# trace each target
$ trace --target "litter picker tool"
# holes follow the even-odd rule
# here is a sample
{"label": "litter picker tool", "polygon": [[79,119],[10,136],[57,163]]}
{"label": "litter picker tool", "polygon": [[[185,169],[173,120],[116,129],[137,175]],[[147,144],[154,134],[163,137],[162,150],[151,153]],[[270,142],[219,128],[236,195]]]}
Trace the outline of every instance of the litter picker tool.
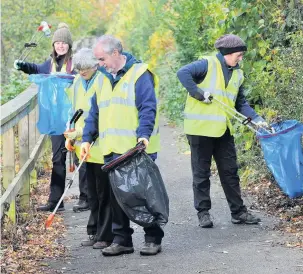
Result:
{"label": "litter picker tool", "polygon": [[86,153],[83,158],[80,162],[77,168],[72,177],[69,181],[61,197],[52,213],[49,215],[45,223],[45,228],[49,228],[51,225],[54,219],[56,213],[67,192],[73,183],[76,175],[86,158],[91,148],[94,144],[96,140],[98,137],[98,135],[95,135],[91,144],[90,145],[89,149]]}
{"label": "litter picker tool", "polygon": [[24,61],[32,50],[33,48],[37,47],[38,43],[42,37],[47,36],[45,37],[50,37],[51,33],[51,25],[44,21],[43,20],[32,37],[30,41],[24,44],[24,48],[25,48],[18,59],[19,60],[22,62],[23,61]]}
{"label": "litter picker tool", "polygon": [[260,128],[269,134],[271,133],[268,128],[267,128],[263,126],[259,125],[253,121],[251,117],[247,117],[221,101],[209,94],[205,94],[205,97],[208,97],[210,101],[213,101],[219,105],[223,110],[234,118],[242,124],[246,126],[250,129],[257,134],[258,133],[259,133]]}
{"label": "litter picker tool", "polygon": [[256,133],[261,146],[266,164],[268,168],[274,176],[275,180],[283,192],[291,198],[301,197],[303,194],[303,152],[302,148],[303,126],[301,122],[294,120],[277,121],[276,123],[273,123],[268,127],[261,126],[252,121],[251,117],[247,117],[238,112],[233,108],[213,97],[209,94],[205,94],[204,98],[207,98],[220,106],[225,112],[233,117]]}
{"label": "litter picker tool", "polygon": [[[72,129],[72,125],[76,123],[83,113],[83,110],[82,109],[78,109],[74,114],[69,123],[69,131],[73,130]],[[73,153],[75,152],[70,151],[69,154],[69,172],[74,172],[75,168],[75,166],[73,160]]]}

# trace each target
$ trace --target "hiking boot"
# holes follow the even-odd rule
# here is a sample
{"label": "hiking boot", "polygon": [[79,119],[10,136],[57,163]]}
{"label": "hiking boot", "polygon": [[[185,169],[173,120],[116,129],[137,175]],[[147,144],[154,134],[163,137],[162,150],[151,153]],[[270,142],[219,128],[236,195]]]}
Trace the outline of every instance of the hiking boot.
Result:
{"label": "hiking boot", "polygon": [[123,254],[129,254],[134,252],[134,248],[132,247],[127,247],[120,245],[116,243],[112,243],[110,246],[103,249],[102,250],[102,254],[105,256],[115,256]]}
{"label": "hiking boot", "polygon": [[[53,211],[55,208],[57,204],[49,202],[44,205],[41,205],[37,207],[37,211]],[[57,212],[64,211],[65,209],[64,210],[64,205],[65,204],[61,203],[57,210]]]}
{"label": "hiking boot", "polygon": [[150,243],[145,242],[145,243],[141,250],[140,249],[140,254],[143,255],[149,256],[150,255],[155,255],[160,252],[161,252],[161,246],[160,244]]}
{"label": "hiking boot", "polygon": [[76,212],[85,211],[90,209],[88,202],[85,200],[79,200],[78,203],[73,206],[73,211]]}
{"label": "hiking boot", "polygon": [[199,222],[199,226],[203,228],[209,228],[213,227],[213,223],[211,219],[210,215],[208,211],[203,211],[205,212],[199,212],[198,215]]}
{"label": "hiking boot", "polygon": [[90,239],[86,240],[85,240],[81,242],[81,246],[95,246],[93,245],[97,242],[96,237],[95,235],[89,235],[88,238]]}
{"label": "hiking boot", "polygon": [[109,242],[102,241],[98,241],[93,245],[93,249],[103,249],[111,245],[111,243]]}
{"label": "hiking boot", "polygon": [[261,219],[255,216],[248,212],[242,212],[237,215],[232,216],[231,221],[234,224],[257,224],[262,221],[261,220]]}

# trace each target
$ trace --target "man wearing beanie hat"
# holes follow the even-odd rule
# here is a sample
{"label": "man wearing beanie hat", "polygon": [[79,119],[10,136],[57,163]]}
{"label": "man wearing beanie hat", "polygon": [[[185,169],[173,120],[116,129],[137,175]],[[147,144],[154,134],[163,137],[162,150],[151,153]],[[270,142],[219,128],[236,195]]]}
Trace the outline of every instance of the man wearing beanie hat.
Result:
{"label": "man wearing beanie hat", "polygon": [[247,51],[247,48],[244,42],[239,36],[231,34],[227,34],[229,35],[224,35],[219,38],[215,43],[215,48],[219,50],[221,53],[224,56],[229,54],[239,52],[243,52]]}
{"label": "man wearing beanie hat", "polygon": [[221,183],[231,211],[231,221],[235,224],[257,224],[261,220],[250,213],[249,213],[242,200],[239,180],[235,146],[233,136],[233,129],[227,113],[222,110],[217,104],[212,104],[209,96],[211,95],[222,101],[230,107],[232,107],[244,115],[252,118],[254,122],[265,122],[248,104],[245,98],[242,84],[244,79],[242,70],[240,70],[238,63],[242,60],[243,55],[247,48],[244,42],[238,35],[228,34],[219,38],[215,43],[215,48],[219,50],[216,56],[207,56],[199,60],[184,66],[176,73],[182,85],[188,90],[188,95],[184,112],[184,128],[191,150],[191,162],[193,178],[194,205],[197,211],[200,226],[204,228],[212,227],[213,223],[210,217],[209,210],[211,209],[210,188],[210,169],[212,156],[215,159]]}
{"label": "man wearing beanie hat", "polygon": [[[75,74],[72,64],[72,45],[73,43],[70,31],[66,23],[59,23],[57,30],[54,32],[52,40],[52,48],[53,50],[50,56],[44,63],[40,64],[30,63],[19,60],[15,61],[14,66],[16,69],[28,74],[48,74],[61,72],[62,73]],[[50,193],[48,201],[46,204],[38,206],[37,211],[53,211],[57,203],[60,199],[65,189],[66,169],[66,152],[64,152],[65,146],[65,138],[63,134],[61,135],[51,135],[52,151],[53,155],[52,160],[53,166],[51,176],[50,189]],[[85,173],[85,169],[81,168],[79,172],[79,186],[80,194],[78,203],[74,206],[74,210],[77,211],[89,210],[89,207],[87,199],[87,186]],[[64,206],[62,202],[58,210],[64,210]]]}

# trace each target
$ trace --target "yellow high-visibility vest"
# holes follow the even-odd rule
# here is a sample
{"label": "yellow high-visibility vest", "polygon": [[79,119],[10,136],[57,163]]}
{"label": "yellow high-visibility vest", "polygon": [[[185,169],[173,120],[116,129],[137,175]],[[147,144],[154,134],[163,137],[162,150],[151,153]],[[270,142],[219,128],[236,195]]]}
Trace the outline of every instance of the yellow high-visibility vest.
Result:
{"label": "yellow high-visibility vest", "polygon": [[[103,155],[107,155],[111,153],[123,154],[137,144],[137,139],[136,130],[139,124],[138,111],[135,104],[135,85],[137,80],[145,71],[150,70],[147,64],[141,63],[133,65],[120,80],[112,91],[108,89],[101,93],[98,99],[99,113],[99,117],[103,117],[99,121],[99,137],[103,151]],[[160,151],[159,120],[159,110],[157,105],[157,111],[154,128],[149,140],[149,145],[146,151],[148,153],[154,153]],[[158,90],[159,84],[158,77],[151,72],[153,76],[156,96],[158,101]]]}
{"label": "yellow high-visibility vest", "polygon": [[[68,94],[70,99],[72,103],[74,112],[79,109],[83,109],[83,114],[75,124],[75,128],[80,130],[84,128],[84,121],[88,116],[91,105],[91,97],[96,93],[97,96],[106,90],[112,90],[111,84],[108,78],[104,76],[101,72],[97,71],[95,76],[94,82],[86,92],[83,86],[82,78],[78,75],[75,77],[73,85],[68,89]],[[90,157],[87,161],[89,162],[103,164],[104,162],[101,146],[98,138],[95,143],[92,147],[90,151]],[[80,151],[81,141],[82,137],[78,137],[75,143],[75,151],[77,156],[80,157]]]}
{"label": "yellow high-visibility vest", "polygon": [[[68,73],[67,70],[67,63],[64,63],[61,68],[60,72],[63,73]],[[56,73],[56,66],[54,62],[53,61],[52,59],[51,72],[49,73]],[[69,70],[73,71],[73,63],[71,63],[71,69]]]}
{"label": "yellow high-visibility vest", "polygon": [[[213,137],[219,137],[223,135],[228,127],[232,135],[234,132],[230,119],[231,118],[215,101],[210,104],[206,104],[193,98],[188,93],[184,113],[184,131],[186,134],[193,135]],[[202,57],[208,60],[208,70],[205,79],[197,86],[204,91],[210,92],[214,97],[223,102],[230,107],[234,108],[240,86],[241,86],[244,80],[243,71],[239,69],[233,70],[231,79],[230,79],[227,87],[225,87],[225,82],[221,64],[217,57],[214,56]]]}

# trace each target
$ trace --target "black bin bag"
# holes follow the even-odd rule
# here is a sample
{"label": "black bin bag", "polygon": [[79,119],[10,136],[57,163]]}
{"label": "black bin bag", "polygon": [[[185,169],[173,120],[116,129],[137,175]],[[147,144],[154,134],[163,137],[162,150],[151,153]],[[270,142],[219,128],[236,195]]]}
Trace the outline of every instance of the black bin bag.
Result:
{"label": "black bin bag", "polygon": [[138,145],[116,159],[106,164],[102,167],[103,171],[108,172],[111,186],[118,203],[130,220],[144,227],[148,227],[156,224],[162,227],[168,222],[169,210],[169,201],[165,186],[158,167],[149,156],[145,153],[145,147],[143,143],[136,144]]}

